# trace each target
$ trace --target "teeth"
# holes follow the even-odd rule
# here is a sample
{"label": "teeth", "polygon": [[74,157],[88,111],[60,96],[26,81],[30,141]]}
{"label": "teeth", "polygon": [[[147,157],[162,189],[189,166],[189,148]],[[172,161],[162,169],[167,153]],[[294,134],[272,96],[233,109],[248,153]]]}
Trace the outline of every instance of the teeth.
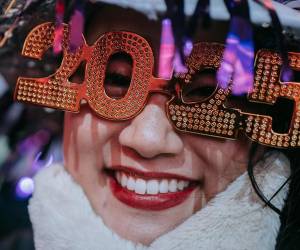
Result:
{"label": "teeth", "polygon": [[158,194],[159,190],[159,184],[157,180],[149,180],[151,181],[147,181],[147,194]]}
{"label": "teeth", "polygon": [[135,190],[136,183],[133,177],[130,176],[128,179],[127,184],[127,189],[133,191]]}
{"label": "teeth", "polygon": [[172,192],[176,192],[177,190],[177,180],[173,179],[169,182],[169,191]]}
{"label": "teeth", "polygon": [[168,191],[168,180],[164,179],[160,182],[159,188],[159,192],[162,193],[167,193]]}
{"label": "teeth", "polygon": [[121,186],[123,187],[127,186],[127,176],[124,174],[122,174],[121,181]]}
{"label": "teeth", "polygon": [[160,180],[154,179],[148,180],[144,180],[140,178],[135,179],[133,176],[129,176],[123,172],[117,171],[115,176],[117,180],[118,183],[123,187],[138,194],[144,194],[155,195],[159,193],[164,193],[181,191],[185,189],[185,188],[189,186],[189,181],[180,180],[172,179],[171,180],[165,179]]}
{"label": "teeth", "polygon": [[142,179],[137,179],[136,182],[135,188],[135,192],[139,194],[145,194],[146,190],[146,181]]}
{"label": "teeth", "polygon": [[116,178],[119,184],[120,182],[121,184],[121,173],[119,172],[116,173]]}
{"label": "teeth", "polygon": [[184,189],[184,181],[180,180],[177,184],[177,187],[180,191]]}

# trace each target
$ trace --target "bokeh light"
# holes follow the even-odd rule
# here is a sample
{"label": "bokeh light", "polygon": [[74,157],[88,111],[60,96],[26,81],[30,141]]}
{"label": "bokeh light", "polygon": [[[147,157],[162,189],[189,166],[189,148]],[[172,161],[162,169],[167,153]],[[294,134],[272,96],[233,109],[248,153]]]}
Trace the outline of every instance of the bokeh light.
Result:
{"label": "bokeh light", "polygon": [[33,192],[34,188],[34,183],[32,179],[33,178],[27,177],[22,177],[18,182],[16,186],[16,195],[20,198],[24,198],[24,199],[29,197]]}

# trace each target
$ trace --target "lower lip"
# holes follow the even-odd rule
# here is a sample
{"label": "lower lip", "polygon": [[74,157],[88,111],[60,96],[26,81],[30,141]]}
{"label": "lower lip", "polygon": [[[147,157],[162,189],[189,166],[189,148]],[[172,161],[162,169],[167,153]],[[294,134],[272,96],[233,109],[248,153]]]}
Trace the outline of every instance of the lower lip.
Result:
{"label": "lower lip", "polygon": [[157,211],[167,209],[178,205],[184,202],[189,196],[196,187],[196,186],[186,188],[185,190],[176,192],[159,194],[154,195],[144,194],[146,195],[136,194],[135,192],[127,190],[127,189],[122,187],[114,178],[110,177],[109,178],[110,185],[113,195],[120,201],[131,207],[139,209]]}

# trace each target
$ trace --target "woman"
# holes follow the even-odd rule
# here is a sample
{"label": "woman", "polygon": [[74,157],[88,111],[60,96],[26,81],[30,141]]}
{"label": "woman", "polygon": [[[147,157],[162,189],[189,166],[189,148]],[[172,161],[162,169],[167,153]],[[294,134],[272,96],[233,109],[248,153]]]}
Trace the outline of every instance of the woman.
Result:
{"label": "woman", "polygon": [[[163,92],[153,92],[148,98],[143,108],[128,119],[109,120],[102,117],[85,102],[81,105],[79,113],[66,113],[64,127],[64,166],[53,166],[42,171],[36,178],[36,190],[29,207],[30,214],[35,234],[36,249],[223,249],[274,249],[280,224],[279,216],[264,204],[254,191],[246,172],[250,156],[251,141],[245,136],[240,136],[238,140],[230,140],[181,132],[173,126],[166,114],[169,110],[165,103],[171,98]],[[123,30],[138,34],[148,41],[154,53],[154,63],[158,62],[160,31],[160,24],[135,11],[104,4],[98,14],[93,16],[88,24],[85,36],[88,44],[94,44],[98,37],[106,32]],[[262,145],[251,157],[256,160],[255,175],[260,189],[269,199],[277,191],[290,175],[290,164],[288,158],[278,151],[271,151]],[[125,53],[117,53],[110,57],[106,66],[104,86],[107,96],[116,99],[122,99],[130,89],[128,87],[136,66],[134,60]],[[192,98],[207,98],[203,94],[204,88],[216,88],[215,76],[208,70],[193,76],[193,81],[199,81],[201,88],[186,91],[192,91]],[[271,201],[278,209],[282,209],[287,193],[287,185]],[[241,103],[235,100],[226,103],[231,107],[241,109],[245,108],[245,102]],[[80,76],[75,75],[71,82],[79,82]],[[246,112],[258,113],[256,108]]]}

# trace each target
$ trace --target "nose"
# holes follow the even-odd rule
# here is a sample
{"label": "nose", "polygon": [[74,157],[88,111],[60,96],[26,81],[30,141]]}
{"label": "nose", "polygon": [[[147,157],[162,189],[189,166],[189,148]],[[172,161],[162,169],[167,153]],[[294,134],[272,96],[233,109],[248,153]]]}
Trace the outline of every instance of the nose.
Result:
{"label": "nose", "polygon": [[183,142],[179,135],[175,132],[167,118],[164,108],[165,107],[166,97],[160,94],[156,94],[151,96],[146,106],[141,113],[131,120],[130,124],[122,130],[119,136],[119,141],[122,146],[126,146],[134,150],[142,156],[146,158],[151,158],[163,154],[179,154],[183,149]]}

